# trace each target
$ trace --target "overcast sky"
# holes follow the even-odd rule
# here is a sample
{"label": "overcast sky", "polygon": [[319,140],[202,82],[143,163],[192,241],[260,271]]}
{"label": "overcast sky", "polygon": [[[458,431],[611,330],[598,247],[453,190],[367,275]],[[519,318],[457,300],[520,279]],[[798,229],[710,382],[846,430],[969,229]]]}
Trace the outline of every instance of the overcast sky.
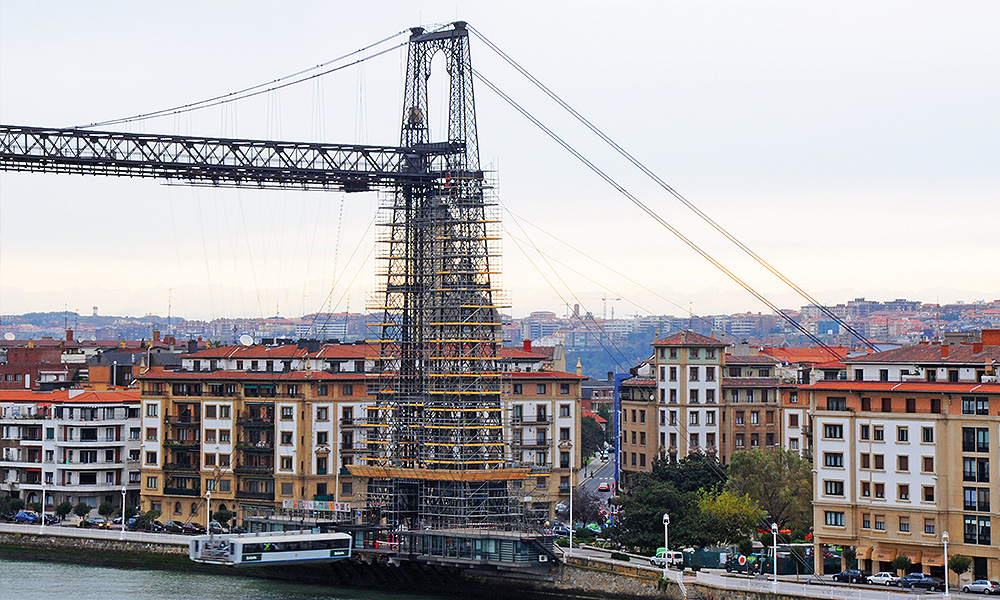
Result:
{"label": "overcast sky", "polygon": [[[824,303],[860,297],[950,302],[1000,299],[997,232],[1000,185],[1000,4],[993,2],[234,2],[14,2],[0,1],[0,123],[59,127],[80,125],[197,101],[270,80],[345,54],[410,27],[466,20],[684,195]],[[2,173],[0,177],[0,313],[69,309],[133,315],[172,313],[188,317],[297,315],[324,309],[361,311],[374,284],[371,223],[379,200],[376,195],[167,187],[154,180]],[[505,213],[504,278],[516,317],[578,301],[599,316],[606,306],[617,315],[768,311],[478,83],[476,91],[481,161],[497,170],[502,205],[523,219],[523,229]],[[405,56],[402,48],[324,78],[232,105],[118,127],[128,131],[397,145]],[[805,303],[555,107],[474,38],[473,63],[478,69],[664,217],[779,305],[796,308]],[[447,117],[440,98],[447,82],[439,73],[432,80],[431,127]]]}

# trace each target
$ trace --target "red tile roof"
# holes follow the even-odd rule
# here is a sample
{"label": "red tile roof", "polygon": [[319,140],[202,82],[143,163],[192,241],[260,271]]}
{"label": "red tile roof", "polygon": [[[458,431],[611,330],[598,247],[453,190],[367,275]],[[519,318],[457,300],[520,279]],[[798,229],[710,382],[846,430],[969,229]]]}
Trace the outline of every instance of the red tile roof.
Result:
{"label": "red tile roof", "polygon": [[[85,391],[80,394],[80,390],[60,390],[45,392],[35,392],[28,390],[0,390],[0,402],[25,402],[48,403],[85,403],[90,404],[113,403],[128,403],[139,402],[141,393],[137,390],[131,389],[127,390],[101,391]],[[74,394],[71,398],[70,391]]]}
{"label": "red tile roof", "polygon": [[787,348],[765,347],[761,348],[761,353],[778,359],[784,362],[793,363],[803,363],[812,364],[825,362],[849,355],[850,349],[845,347],[831,346],[830,349],[840,355],[838,356],[833,354],[821,347],[799,348]]}
{"label": "red tile roof", "polygon": [[762,365],[760,364],[773,365],[780,364],[781,360],[771,356],[762,355],[750,356],[735,356],[727,354],[726,357],[726,364],[735,366],[742,365]]}
{"label": "red tile roof", "polygon": [[781,386],[781,379],[774,377],[760,377],[756,378],[752,377],[734,378],[724,377],[722,380],[722,386],[732,388],[771,388]]}
{"label": "red tile roof", "polygon": [[725,342],[696,333],[692,331],[682,331],[653,342],[654,346],[713,347],[724,347],[728,345]]}
{"label": "red tile roof", "polygon": [[[853,364],[860,363],[964,363],[985,364],[994,361],[1000,361],[1000,346],[979,346],[980,352],[974,352],[977,348],[972,345],[956,344],[945,346],[938,344],[919,344],[848,359],[844,362]],[[948,356],[942,356],[946,351]]]}
{"label": "red tile roof", "polygon": [[365,378],[367,374],[351,372],[332,373],[325,371],[310,371],[300,370],[285,372],[232,371],[213,371],[209,372],[187,371],[180,372],[174,371],[165,371],[151,372],[140,375],[137,379],[146,380],[169,380],[224,381],[232,382],[237,381],[318,381],[355,380]]}
{"label": "red tile roof", "polygon": [[806,390],[821,390],[867,392],[939,393],[944,394],[1000,394],[1000,384],[982,384],[971,382],[961,383],[939,382],[879,382],[857,381],[841,381],[821,381],[799,388]]}

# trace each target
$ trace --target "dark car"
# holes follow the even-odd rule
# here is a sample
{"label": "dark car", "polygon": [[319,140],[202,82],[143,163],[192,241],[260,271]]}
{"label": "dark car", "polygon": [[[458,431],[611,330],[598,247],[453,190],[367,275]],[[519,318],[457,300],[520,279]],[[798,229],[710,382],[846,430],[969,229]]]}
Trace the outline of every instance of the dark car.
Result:
{"label": "dark car", "polygon": [[210,533],[214,534],[218,534],[229,533],[229,529],[217,521],[211,521],[208,528]]}
{"label": "dark car", "polygon": [[552,527],[552,533],[556,535],[565,537],[570,534],[570,530],[568,526],[561,524],[557,524]]}
{"label": "dark car", "polygon": [[190,522],[188,523],[184,523],[182,527],[184,533],[194,535],[207,533],[205,527],[197,523]]}
{"label": "dark car", "polygon": [[933,579],[928,575],[919,572],[915,572],[902,576],[896,583],[897,586],[901,588],[907,588],[914,587],[916,584],[925,579]]}
{"label": "dark car", "polygon": [[930,591],[944,591],[945,587],[943,580],[931,576],[927,576],[911,584],[911,588],[917,588],[926,589]]}
{"label": "dark car", "polygon": [[234,534],[243,534],[248,533],[247,529],[241,526],[237,525],[237,526],[232,527],[231,532]]}
{"label": "dark car", "polygon": [[865,583],[867,575],[864,571],[856,569],[850,569],[837,574],[832,577],[835,581],[849,583]]}
{"label": "dark car", "polygon": [[168,533],[184,533],[184,523],[174,520],[170,520],[163,525],[163,530]]}
{"label": "dark car", "polygon": [[110,528],[111,525],[112,524],[102,517],[94,517],[79,521],[79,527],[86,528]]}

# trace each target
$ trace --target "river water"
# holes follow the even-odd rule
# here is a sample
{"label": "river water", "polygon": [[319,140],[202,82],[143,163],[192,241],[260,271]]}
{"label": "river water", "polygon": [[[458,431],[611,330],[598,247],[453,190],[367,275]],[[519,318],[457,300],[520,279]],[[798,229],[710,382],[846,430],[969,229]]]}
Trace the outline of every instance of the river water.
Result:
{"label": "river water", "polygon": [[219,576],[171,571],[147,570],[132,570],[43,562],[31,562],[0,559],[0,600],[311,600],[436,600],[430,596],[400,592],[371,591],[313,585],[304,585],[230,576]]}

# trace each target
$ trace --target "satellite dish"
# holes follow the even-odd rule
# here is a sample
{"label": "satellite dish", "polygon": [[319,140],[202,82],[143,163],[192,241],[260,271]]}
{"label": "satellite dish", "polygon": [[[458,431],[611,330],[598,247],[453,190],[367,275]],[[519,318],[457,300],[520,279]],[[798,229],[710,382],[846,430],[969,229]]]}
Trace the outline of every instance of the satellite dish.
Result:
{"label": "satellite dish", "polygon": [[97,341],[97,339],[96,334],[92,334],[90,337],[90,340],[93,341]]}
{"label": "satellite dish", "polygon": [[4,339],[8,341],[12,341],[15,339],[15,335],[11,332],[8,332],[3,335]]}
{"label": "satellite dish", "polygon": [[239,343],[244,346],[250,346],[254,345],[254,337],[248,334],[244,334],[239,337]]}

